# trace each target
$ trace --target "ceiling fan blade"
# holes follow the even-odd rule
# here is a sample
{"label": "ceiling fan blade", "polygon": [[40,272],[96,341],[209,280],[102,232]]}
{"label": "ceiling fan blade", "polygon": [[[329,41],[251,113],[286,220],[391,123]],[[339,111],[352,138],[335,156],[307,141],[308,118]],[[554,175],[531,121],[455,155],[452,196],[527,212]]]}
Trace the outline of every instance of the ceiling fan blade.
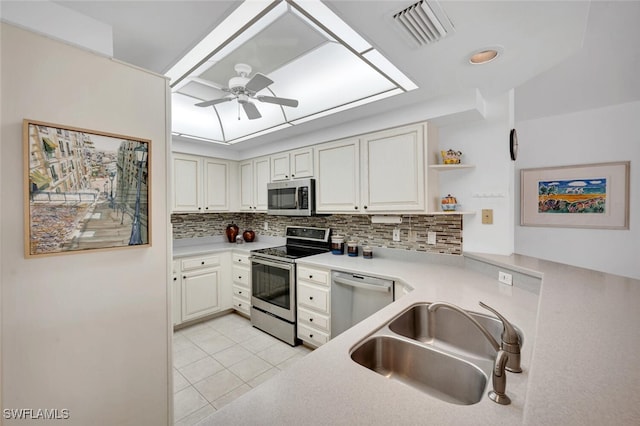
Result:
{"label": "ceiling fan blade", "polygon": [[244,103],[242,103],[243,108],[247,116],[250,120],[257,119],[262,117],[256,106],[252,103],[248,102]]}
{"label": "ceiling fan blade", "polygon": [[245,88],[248,91],[256,93],[265,88],[273,83],[273,81],[267,77],[259,73],[257,73],[246,83]]}
{"label": "ceiling fan blade", "polygon": [[297,107],[298,105],[298,101],[294,99],[282,98],[278,97],[266,96],[258,96],[255,98],[262,102],[272,103],[275,104],[292,107]]}
{"label": "ceiling fan blade", "polygon": [[195,106],[202,107],[206,107],[221,103],[230,101],[236,99],[233,97],[227,97],[223,98],[217,99],[201,102],[195,104]]}

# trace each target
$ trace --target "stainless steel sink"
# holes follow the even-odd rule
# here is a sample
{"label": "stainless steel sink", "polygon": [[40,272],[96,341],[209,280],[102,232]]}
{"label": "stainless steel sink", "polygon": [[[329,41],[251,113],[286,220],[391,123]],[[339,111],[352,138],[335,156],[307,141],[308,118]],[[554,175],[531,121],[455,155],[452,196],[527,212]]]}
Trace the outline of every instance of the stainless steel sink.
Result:
{"label": "stainless steel sink", "polygon": [[[444,401],[462,405],[476,404],[483,398],[488,378],[493,377],[494,390],[489,393],[491,399],[502,404],[508,404],[509,400],[504,391],[504,374],[506,353],[499,345],[504,325],[499,319],[479,313],[466,311],[454,305],[438,302],[429,314],[430,303],[422,303],[411,306],[375,331],[352,349],[351,356],[353,361],[391,380],[396,380]],[[522,332],[513,326],[520,344],[522,344]],[[498,395],[499,402],[491,394]],[[491,335],[495,341],[490,343]],[[502,357],[497,357],[499,351]]]}
{"label": "stainless steel sink", "polygon": [[[469,320],[456,311],[445,309],[440,309],[434,312],[435,323],[431,328],[433,335],[429,335],[428,303],[411,306],[388,324],[390,330],[399,335],[440,348],[451,350],[467,356],[493,360],[496,356],[496,352],[487,339]],[[490,316],[473,312],[467,312],[477,321],[496,339],[500,343],[503,326],[500,320]],[[518,332],[519,338],[522,345],[522,333]]]}
{"label": "stainless steel sink", "polygon": [[389,379],[401,382],[444,401],[461,405],[469,405],[477,403],[482,399],[487,382],[487,375],[478,367],[460,358],[451,355],[445,354],[421,344],[389,336],[374,336],[363,341],[351,354],[351,358],[359,364]]}

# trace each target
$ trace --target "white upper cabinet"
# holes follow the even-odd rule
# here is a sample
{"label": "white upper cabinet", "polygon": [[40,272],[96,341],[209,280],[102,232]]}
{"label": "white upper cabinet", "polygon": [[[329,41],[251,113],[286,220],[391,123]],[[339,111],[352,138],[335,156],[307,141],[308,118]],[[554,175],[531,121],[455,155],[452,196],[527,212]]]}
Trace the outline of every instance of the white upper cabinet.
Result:
{"label": "white upper cabinet", "polygon": [[412,211],[425,211],[425,141],[423,124],[381,131],[371,134],[364,135],[361,140],[361,158],[362,208],[365,212]]}
{"label": "white upper cabinet", "polygon": [[271,181],[278,181],[302,178],[308,178],[313,177],[313,148],[305,148],[273,155],[271,155]]}
{"label": "white upper cabinet", "polygon": [[202,165],[200,158],[178,154],[173,154],[173,212],[200,212],[202,207],[200,203],[201,181],[200,177],[202,173],[201,169]]}
{"label": "white upper cabinet", "polygon": [[360,163],[359,142],[358,138],[322,144],[315,147],[315,168],[317,172],[316,181],[316,210],[320,213],[349,213],[360,212]]}
{"label": "white upper cabinet", "polygon": [[316,187],[316,210],[320,213],[379,213],[426,212],[426,195],[425,152],[427,142],[425,136],[425,124],[416,124],[363,135],[358,139],[349,139],[318,145],[315,149]]}
{"label": "white upper cabinet", "polygon": [[241,162],[239,166],[240,188],[240,211],[256,211],[263,212],[267,210],[267,185],[270,181],[270,157],[264,157]]}
{"label": "white upper cabinet", "polygon": [[230,166],[229,161],[181,154],[173,154],[172,186],[173,194],[173,212],[198,212],[229,211],[229,184]]}

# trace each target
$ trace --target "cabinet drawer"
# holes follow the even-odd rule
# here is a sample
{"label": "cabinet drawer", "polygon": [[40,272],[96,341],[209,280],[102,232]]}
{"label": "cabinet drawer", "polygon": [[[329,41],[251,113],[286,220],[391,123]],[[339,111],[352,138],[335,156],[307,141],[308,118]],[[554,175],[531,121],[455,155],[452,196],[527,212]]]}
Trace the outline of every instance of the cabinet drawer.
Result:
{"label": "cabinet drawer", "polygon": [[303,306],[312,308],[323,313],[329,313],[329,289],[308,285],[304,283],[298,283],[298,304]]}
{"label": "cabinet drawer", "polygon": [[181,267],[183,271],[188,270],[212,266],[216,266],[220,264],[220,259],[218,255],[214,256],[205,256],[194,258],[183,259],[181,262]]}
{"label": "cabinet drawer", "polygon": [[233,266],[232,271],[232,278],[233,282],[241,284],[247,288],[251,285],[249,285],[250,270],[247,268]]}
{"label": "cabinet drawer", "polygon": [[233,285],[233,294],[235,298],[241,298],[245,299],[246,302],[248,302],[250,298],[250,291],[246,288]]}
{"label": "cabinet drawer", "polygon": [[302,324],[298,324],[298,331],[297,333],[299,338],[311,344],[316,346],[320,346],[328,342],[329,338],[329,334],[307,327]]}
{"label": "cabinet drawer", "polygon": [[249,266],[250,266],[249,255],[246,255],[237,253],[233,253],[232,258],[233,265],[234,264],[242,265]]}
{"label": "cabinet drawer", "polygon": [[234,297],[233,300],[233,308],[238,311],[242,312],[248,316],[250,315],[250,305],[246,300]]}
{"label": "cabinet drawer", "polygon": [[329,317],[321,314],[312,312],[298,307],[298,317],[299,321],[305,322],[312,326],[328,333],[330,332]]}
{"label": "cabinet drawer", "polygon": [[298,275],[298,278],[306,280],[314,283],[323,285],[328,286],[329,280],[329,275],[327,271],[313,269],[302,267],[298,267],[297,271]]}

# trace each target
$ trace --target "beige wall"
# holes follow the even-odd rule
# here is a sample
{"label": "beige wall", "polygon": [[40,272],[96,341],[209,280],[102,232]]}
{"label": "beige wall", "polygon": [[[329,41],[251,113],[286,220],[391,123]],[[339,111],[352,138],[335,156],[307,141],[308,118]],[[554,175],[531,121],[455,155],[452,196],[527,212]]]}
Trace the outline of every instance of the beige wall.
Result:
{"label": "beige wall", "polygon": [[[71,417],[64,425],[169,425],[169,323],[167,301],[168,253],[167,174],[168,130],[167,81],[163,78],[5,24],[1,24],[1,103],[0,181],[2,185],[1,237],[2,388],[3,408],[68,409]],[[152,247],[138,248],[27,259],[23,257],[22,122],[24,118],[138,137],[152,140]],[[5,421],[5,425],[48,424],[42,421]]]}

